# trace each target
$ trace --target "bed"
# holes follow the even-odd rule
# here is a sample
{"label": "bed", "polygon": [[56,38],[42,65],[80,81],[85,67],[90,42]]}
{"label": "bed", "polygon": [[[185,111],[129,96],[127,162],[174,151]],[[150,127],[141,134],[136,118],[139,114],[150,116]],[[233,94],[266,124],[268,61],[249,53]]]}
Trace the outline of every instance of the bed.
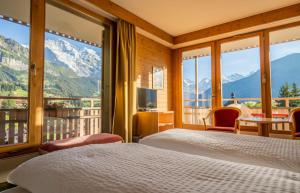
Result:
{"label": "bed", "polygon": [[[276,169],[231,162],[209,158],[197,155],[188,154],[139,144],[107,144],[103,145],[91,145],[59,151],[36,157],[22,164],[13,171],[8,177],[8,181],[25,189],[32,193],[97,193],[101,192],[106,193],[159,193],[200,192],[210,193],[239,192],[248,193],[252,192],[261,193],[265,193],[269,192],[276,193],[282,192],[289,193],[297,192],[300,188],[300,173],[296,173],[285,170]],[[11,193],[22,193],[20,192],[8,192]]]}
{"label": "bed", "polygon": [[300,173],[300,141],[294,140],[270,138],[257,136],[244,135],[240,135],[228,133],[207,131],[199,131],[183,129],[171,129],[169,130],[146,137],[140,140],[140,143],[146,145],[161,148],[197,155],[206,156],[212,158],[236,162],[270,167],[279,169],[283,169]]}

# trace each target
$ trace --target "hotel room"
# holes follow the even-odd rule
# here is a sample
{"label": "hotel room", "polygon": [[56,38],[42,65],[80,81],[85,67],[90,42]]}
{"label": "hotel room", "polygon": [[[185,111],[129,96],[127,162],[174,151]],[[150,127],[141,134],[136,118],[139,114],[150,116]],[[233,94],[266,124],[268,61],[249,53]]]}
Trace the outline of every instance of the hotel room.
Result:
{"label": "hotel room", "polygon": [[300,193],[300,0],[99,0],[0,0],[0,193],[201,193]]}

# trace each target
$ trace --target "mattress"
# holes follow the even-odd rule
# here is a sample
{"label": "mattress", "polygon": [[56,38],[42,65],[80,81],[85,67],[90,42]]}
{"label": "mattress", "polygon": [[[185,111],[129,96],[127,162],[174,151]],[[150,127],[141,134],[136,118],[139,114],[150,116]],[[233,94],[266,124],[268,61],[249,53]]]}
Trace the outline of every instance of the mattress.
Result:
{"label": "mattress", "polygon": [[297,192],[300,188],[300,173],[289,172],[289,171],[237,163],[214,159],[201,156],[188,154],[137,144],[107,144],[103,145],[91,145],[59,151],[34,158],[22,164],[11,173],[8,178],[9,182],[14,183],[29,190],[33,193],[115,193],[180,193],[185,192],[196,193],[226,193],[230,192],[245,193],[265,193],[269,192],[276,193],[288,193]]}
{"label": "mattress", "polygon": [[31,193],[27,191],[22,188],[18,187],[14,187],[14,188],[9,189],[2,192],[0,193]]}
{"label": "mattress", "polygon": [[218,159],[236,162],[270,167],[279,169],[283,169],[296,172],[300,172],[300,141],[296,140],[280,139],[263,137],[259,136],[241,135],[220,132],[206,131],[199,131],[183,129],[172,129],[163,132],[148,136],[140,140],[140,143],[146,145],[161,148],[177,151],[185,153],[194,154],[208,157]]}

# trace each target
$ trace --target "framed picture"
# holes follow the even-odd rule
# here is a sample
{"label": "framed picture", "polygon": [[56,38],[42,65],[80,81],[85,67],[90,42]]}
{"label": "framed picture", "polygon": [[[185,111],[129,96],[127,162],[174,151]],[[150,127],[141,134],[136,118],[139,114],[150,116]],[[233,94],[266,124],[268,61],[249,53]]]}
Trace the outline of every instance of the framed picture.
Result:
{"label": "framed picture", "polygon": [[164,71],[163,67],[159,67],[155,66],[154,65],[152,74],[153,78],[152,76],[153,89],[163,89],[164,85]]}

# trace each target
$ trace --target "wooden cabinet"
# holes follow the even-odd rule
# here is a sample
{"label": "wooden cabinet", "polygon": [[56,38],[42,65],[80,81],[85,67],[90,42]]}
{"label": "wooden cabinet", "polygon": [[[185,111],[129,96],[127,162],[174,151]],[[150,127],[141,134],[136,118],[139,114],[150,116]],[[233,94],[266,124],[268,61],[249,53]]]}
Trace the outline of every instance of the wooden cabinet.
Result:
{"label": "wooden cabinet", "polygon": [[172,111],[169,111],[165,112],[138,112],[137,115],[137,130],[138,134],[141,138],[149,135],[163,131],[172,128],[174,128],[174,112]]}

